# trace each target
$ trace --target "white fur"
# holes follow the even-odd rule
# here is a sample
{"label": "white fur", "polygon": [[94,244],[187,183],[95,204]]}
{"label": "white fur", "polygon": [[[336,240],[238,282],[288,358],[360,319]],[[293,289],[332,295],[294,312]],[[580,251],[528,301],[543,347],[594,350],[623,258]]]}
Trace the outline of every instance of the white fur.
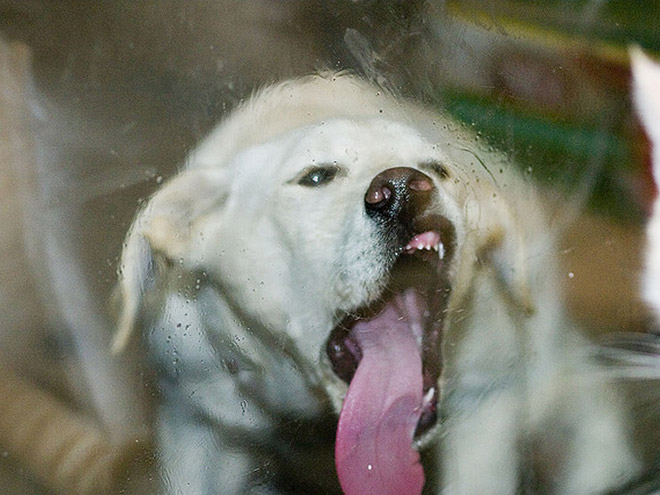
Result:
{"label": "white fur", "polygon": [[[587,344],[573,333],[564,313],[557,282],[554,239],[532,187],[501,156],[481,149],[452,122],[347,75],[321,75],[281,83],[259,93],[233,113],[192,154],[186,168],[153,197],[132,226],[122,258],[121,294],[124,305],[115,348],[125,345],[134,326],[141,324],[160,382],[159,435],[164,483],[169,493],[258,493],[275,491],[272,475],[276,465],[299,483],[322,482],[326,470],[332,483],[331,445],[315,447],[317,425],[302,441],[302,431],[287,436],[280,433],[293,421],[314,425],[340,408],[346,385],[331,372],[323,348],[339,316],[377,298],[385,283],[387,260],[392,256],[381,243],[382,229],[365,215],[364,194],[375,175],[391,167],[421,168],[432,159],[448,167],[450,180],[432,176],[437,190],[431,208],[447,217],[456,228],[457,250],[450,270],[453,287],[445,327],[442,424],[419,443],[439,450],[439,492],[512,494],[517,490],[530,454],[526,440],[535,439],[555,462],[551,492],[589,494],[624,481],[635,465],[622,427],[618,401],[592,371]],[[334,162],[342,169],[334,181],[320,188],[301,188],[295,180],[307,166]],[[427,477],[432,478],[435,466],[427,466]]]}

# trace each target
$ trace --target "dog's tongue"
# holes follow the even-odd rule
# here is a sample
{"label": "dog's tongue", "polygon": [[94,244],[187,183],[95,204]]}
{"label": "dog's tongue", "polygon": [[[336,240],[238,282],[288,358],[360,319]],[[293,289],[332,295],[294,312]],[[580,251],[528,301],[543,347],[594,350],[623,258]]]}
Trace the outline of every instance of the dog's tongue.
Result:
{"label": "dog's tongue", "polygon": [[358,341],[362,352],[362,358],[351,382],[344,401],[338,424],[335,452],[337,470],[340,483],[346,495],[395,494],[420,495],[424,482],[424,475],[418,452],[411,447],[415,430],[421,414],[423,386],[421,356],[415,333],[419,330],[415,315],[419,313],[414,296],[406,294],[386,306],[379,316],[370,321],[358,322],[352,329],[352,337]]}

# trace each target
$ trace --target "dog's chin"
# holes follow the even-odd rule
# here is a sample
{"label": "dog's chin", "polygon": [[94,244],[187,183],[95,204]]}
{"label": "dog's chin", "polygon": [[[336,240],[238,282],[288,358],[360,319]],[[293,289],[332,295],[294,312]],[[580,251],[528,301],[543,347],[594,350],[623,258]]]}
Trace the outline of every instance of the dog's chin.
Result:
{"label": "dog's chin", "polygon": [[[362,360],[363,351],[360,339],[356,334],[356,327],[366,328],[373,323],[377,332],[390,325],[394,328],[404,321],[416,343],[422,366],[423,399],[420,405],[419,418],[415,432],[415,442],[419,444],[425,443],[438,418],[437,406],[440,395],[439,382],[442,369],[441,346],[445,312],[451,290],[450,273],[455,241],[454,230],[447,218],[439,216],[430,216],[415,224],[415,230],[408,240],[395,248],[395,260],[386,277],[386,283],[377,298],[339,317],[339,323],[332,331],[327,341],[326,352],[333,375],[346,385],[350,384]],[[398,364],[404,369],[408,366],[403,362]],[[383,338],[383,345],[388,345],[387,338]]]}

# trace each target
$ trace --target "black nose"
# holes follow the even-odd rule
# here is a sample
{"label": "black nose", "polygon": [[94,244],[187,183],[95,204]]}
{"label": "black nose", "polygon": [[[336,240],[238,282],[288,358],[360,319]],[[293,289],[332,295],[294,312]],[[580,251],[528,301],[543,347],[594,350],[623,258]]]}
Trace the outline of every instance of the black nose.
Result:
{"label": "black nose", "polygon": [[404,223],[408,223],[424,210],[430,200],[434,185],[432,179],[420,171],[407,167],[396,167],[381,172],[373,179],[365,195],[365,205],[367,213],[372,217],[383,220],[393,220],[397,219]]}

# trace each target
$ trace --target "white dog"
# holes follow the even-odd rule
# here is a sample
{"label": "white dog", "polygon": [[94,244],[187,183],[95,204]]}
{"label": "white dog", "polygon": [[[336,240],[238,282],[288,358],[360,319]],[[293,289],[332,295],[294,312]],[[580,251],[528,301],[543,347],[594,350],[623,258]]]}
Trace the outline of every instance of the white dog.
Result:
{"label": "white dog", "polygon": [[[116,347],[122,348],[136,324],[142,327],[159,382],[158,436],[164,484],[170,493],[333,493],[341,487],[346,494],[420,493],[426,477],[427,491],[473,494],[509,494],[522,490],[577,494],[595,493],[624,481],[636,465],[620,423],[620,410],[610,390],[589,371],[587,345],[569,330],[558,289],[553,238],[533,189],[501,156],[481,150],[452,123],[352,77],[338,74],[313,76],[272,86],[245,102],[200,145],[183,170],[149,201],[132,226],[123,252],[120,284],[123,306]],[[418,450],[438,452],[425,456],[423,472]]]}

